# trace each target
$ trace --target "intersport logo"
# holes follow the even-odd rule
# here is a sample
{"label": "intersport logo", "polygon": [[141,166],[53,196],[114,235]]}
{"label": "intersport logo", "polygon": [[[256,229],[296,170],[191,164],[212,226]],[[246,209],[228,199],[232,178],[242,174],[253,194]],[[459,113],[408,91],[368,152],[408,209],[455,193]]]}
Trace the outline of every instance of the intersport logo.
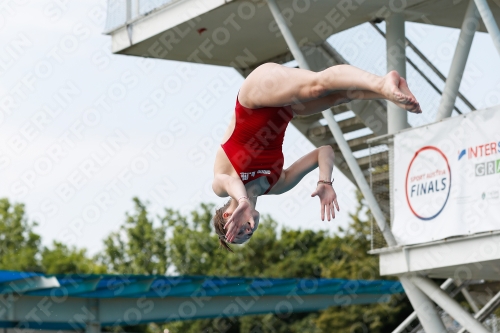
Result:
{"label": "intersport logo", "polygon": [[418,218],[425,221],[431,220],[437,217],[444,209],[448,201],[452,183],[451,170],[446,156],[439,148],[432,146],[425,146],[417,151],[409,164],[407,171],[405,185],[406,198],[408,206],[412,213]]}

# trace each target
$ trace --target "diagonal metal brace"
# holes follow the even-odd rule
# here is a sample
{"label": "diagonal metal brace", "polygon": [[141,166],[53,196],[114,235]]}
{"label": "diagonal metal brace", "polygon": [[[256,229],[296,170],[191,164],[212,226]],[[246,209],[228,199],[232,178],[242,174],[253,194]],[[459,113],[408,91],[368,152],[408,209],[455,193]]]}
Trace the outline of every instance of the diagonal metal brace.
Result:
{"label": "diagonal metal brace", "polygon": [[[500,304],[500,292],[498,292],[481,310],[474,315],[474,319],[475,318],[481,322],[483,322]],[[463,328],[457,333],[464,333],[467,329]]]}
{"label": "diagonal metal brace", "polygon": [[488,333],[488,330],[468,312],[463,309],[454,299],[433,283],[430,279],[418,276],[414,276],[409,278],[416,286],[445,311],[452,316],[455,320],[472,333]]}

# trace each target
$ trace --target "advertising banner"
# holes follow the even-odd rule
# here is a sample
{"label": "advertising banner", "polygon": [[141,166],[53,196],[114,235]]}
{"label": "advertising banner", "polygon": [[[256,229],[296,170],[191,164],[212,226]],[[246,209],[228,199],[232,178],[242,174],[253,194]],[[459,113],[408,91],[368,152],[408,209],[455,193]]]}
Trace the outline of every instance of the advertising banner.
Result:
{"label": "advertising banner", "polygon": [[394,142],[394,180],[392,189],[394,217],[392,227],[393,232],[398,244],[414,244],[435,241],[455,236],[500,230],[500,108],[496,108],[473,112],[466,115],[446,119],[438,123],[409,130],[395,135]]}

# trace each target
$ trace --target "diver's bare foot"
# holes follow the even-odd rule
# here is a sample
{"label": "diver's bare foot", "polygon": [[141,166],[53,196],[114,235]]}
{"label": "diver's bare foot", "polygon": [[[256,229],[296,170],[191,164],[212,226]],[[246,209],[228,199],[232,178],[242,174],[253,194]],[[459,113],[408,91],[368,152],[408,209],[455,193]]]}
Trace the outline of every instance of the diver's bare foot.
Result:
{"label": "diver's bare foot", "polygon": [[405,79],[401,77],[399,82],[399,86],[398,86],[401,92],[407,96],[409,96],[416,103],[409,104],[405,107],[403,108],[410,112],[417,113],[422,113],[422,111],[418,102],[415,97],[411,92],[409,88]]}
{"label": "diver's bare foot", "polygon": [[409,112],[415,113],[419,114],[422,113],[420,106],[418,102],[415,104],[405,104],[394,102],[392,103],[396,104],[399,107]]}
{"label": "diver's bare foot", "polygon": [[401,78],[397,71],[391,71],[383,77],[381,90],[386,99],[392,102],[408,111],[416,113],[421,113],[420,107],[414,96],[411,93],[408,87],[404,78]]}

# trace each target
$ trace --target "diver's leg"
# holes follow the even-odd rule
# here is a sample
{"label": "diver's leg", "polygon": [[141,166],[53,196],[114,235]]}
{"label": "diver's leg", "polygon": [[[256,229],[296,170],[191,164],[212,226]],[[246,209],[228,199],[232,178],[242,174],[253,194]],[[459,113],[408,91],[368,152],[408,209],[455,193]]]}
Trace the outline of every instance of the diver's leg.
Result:
{"label": "diver's leg", "polygon": [[[306,102],[293,104],[291,106],[295,114],[304,116],[321,112],[334,106],[349,102],[353,100],[361,100],[384,99],[384,96],[378,93],[366,90],[354,90],[352,91],[337,91],[323,97]],[[395,103],[402,108],[408,110],[413,106],[408,104]]]}
{"label": "diver's leg", "polygon": [[272,63],[268,63],[257,67],[247,78],[240,89],[239,98],[241,105],[251,108],[269,106],[280,106],[304,103],[327,96],[339,90],[352,91],[369,91],[399,105],[408,105],[407,110],[414,112],[421,112],[418,103],[407,87],[405,80],[401,78],[397,72],[393,71],[382,77],[367,72],[349,65],[339,65],[330,67],[318,73],[301,69],[292,68]]}

